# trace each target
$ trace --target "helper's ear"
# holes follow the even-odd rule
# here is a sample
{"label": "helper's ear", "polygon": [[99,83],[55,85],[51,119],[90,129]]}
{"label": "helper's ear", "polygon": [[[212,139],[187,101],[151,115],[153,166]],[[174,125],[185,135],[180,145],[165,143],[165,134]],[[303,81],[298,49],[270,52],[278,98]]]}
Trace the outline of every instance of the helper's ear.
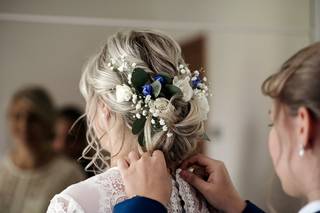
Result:
{"label": "helper's ear", "polygon": [[301,144],[300,145],[305,149],[312,148],[315,134],[314,129],[315,131],[315,124],[312,115],[309,110],[305,107],[300,107],[298,110],[297,116],[298,122],[297,127],[298,133],[297,131],[298,140]]}

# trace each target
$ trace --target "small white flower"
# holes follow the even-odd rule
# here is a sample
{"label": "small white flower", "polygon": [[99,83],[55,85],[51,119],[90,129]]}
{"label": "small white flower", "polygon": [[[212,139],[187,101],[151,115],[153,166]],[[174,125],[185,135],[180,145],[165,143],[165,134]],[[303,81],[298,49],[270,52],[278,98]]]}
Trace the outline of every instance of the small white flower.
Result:
{"label": "small white flower", "polygon": [[160,124],[160,125],[164,126],[165,124],[165,123],[164,119],[161,118],[159,122]]}
{"label": "small white flower", "polygon": [[136,113],[136,116],[139,120],[141,117],[140,113]]}
{"label": "small white flower", "polygon": [[128,75],[128,82],[131,86],[132,82],[131,80],[132,78],[132,74],[130,72]]}
{"label": "small white flower", "polygon": [[123,71],[127,70],[127,64],[126,63],[122,63],[118,68],[118,70],[121,72],[125,72]]}
{"label": "small white flower", "polygon": [[180,70],[181,74],[185,74],[186,72],[186,70],[184,69],[182,69]]}
{"label": "small white flower", "polygon": [[130,101],[132,97],[133,93],[130,87],[124,84],[122,85],[117,85],[116,88],[116,99],[118,103],[121,103],[126,101]]}
{"label": "small white flower", "polygon": [[155,124],[155,120],[153,118],[151,121],[151,124]]}
{"label": "small white flower", "polygon": [[165,124],[162,128],[163,131],[167,131],[168,129],[168,128]]}
{"label": "small white flower", "polygon": [[142,115],[145,116],[147,115],[147,111],[145,110],[143,110]]}
{"label": "small white flower", "polygon": [[112,64],[110,62],[106,65],[109,67],[112,67]]}
{"label": "small white flower", "polygon": [[134,69],[136,67],[136,63],[132,63],[131,67],[132,66]]}
{"label": "small white flower", "polygon": [[203,80],[205,83],[207,81],[207,77],[204,77]]}
{"label": "small white flower", "polygon": [[182,99],[186,102],[190,101],[193,95],[193,90],[190,84],[190,78],[191,77],[187,76],[183,79],[178,79],[178,77],[174,77],[173,81],[173,85],[178,87],[182,92],[183,93],[183,97]]}
{"label": "small white flower", "polygon": [[207,116],[209,112],[210,108],[208,101],[208,100],[205,94],[201,93],[197,93],[199,94],[195,96],[195,100],[199,108],[200,118],[202,120],[207,120]]}
{"label": "small white flower", "polygon": [[172,137],[173,135],[173,133],[167,133],[167,137]]}
{"label": "small white flower", "polygon": [[194,73],[196,76],[200,76],[198,75],[200,74],[198,70],[195,70]]}
{"label": "small white flower", "polygon": [[183,63],[182,65],[181,63],[179,66],[180,69],[183,69],[184,67]]}
{"label": "small white flower", "polygon": [[135,94],[134,93],[132,97],[132,101],[135,105],[137,102],[137,95]]}
{"label": "small white flower", "polygon": [[149,103],[149,102],[151,99],[151,95],[147,95],[145,98],[145,103]]}
{"label": "small white flower", "polygon": [[141,102],[139,101],[136,106],[136,110],[140,110],[142,106],[141,107]]}

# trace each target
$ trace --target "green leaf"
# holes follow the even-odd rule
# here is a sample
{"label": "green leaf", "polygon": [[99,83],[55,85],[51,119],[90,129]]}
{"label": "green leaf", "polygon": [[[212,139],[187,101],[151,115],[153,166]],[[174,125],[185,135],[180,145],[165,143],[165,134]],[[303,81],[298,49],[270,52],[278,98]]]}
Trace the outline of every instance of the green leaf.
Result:
{"label": "green leaf", "polygon": [[138,142],[141,147],[145,147],[144,132],[143,130],[139,135],[138,140]]}
{"label": "green leaf", "polygon": [[181,90],[177,87],[173,85],[167,85],[166,84],[165,89],[166,94],[170,96],[171,97],[175,95],[181,95],[183,94]]}
{"label": "green leaf", "polygon": [[144,117],[140,118],[142,119],[138,119],[134,121],[132,128],[132,133],[135,135],[139,134],[143,129],[146,121],[146,118]]}
{"label": "green leaf", "polygon": [[151,85],[153,89],[153,95],[156,97],[158,97],[161,91],[162,86],[160,82],[158,81],[154,81]]}
{"label": "green leaf", "polygon": [[157,97],[166,97],[165,94],[166,93],[160,92],[159,96]]}
{"label": "green leaf", "polygon": [[211,141],[207,134],[205,132],[202,136],[202,139],[206,141],[210,141],[209,142]]}
{"label": "green leaf", "polygon": [[172,84],[172,79],[169,74],[162,72],[160,72],[159,75],[160,75],[166,80],[166,84]]}
{"label": "green leaf", "polygon": [[132,76],[132,80],[131,78],[132,84],[138,91],[141,91],[141,87],[147,83],[149,79],[149,76],[147,72],[146,72],[141,68],[135,68],[133,71]]}

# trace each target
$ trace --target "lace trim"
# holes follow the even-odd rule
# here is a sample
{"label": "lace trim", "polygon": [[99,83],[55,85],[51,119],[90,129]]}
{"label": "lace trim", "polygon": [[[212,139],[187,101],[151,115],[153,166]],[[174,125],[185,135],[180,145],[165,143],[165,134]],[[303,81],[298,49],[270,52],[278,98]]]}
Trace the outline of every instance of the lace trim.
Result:
{"label": "lace trim", "polygon": [[180,201],[178,188],[177,188],[175,180],[172,179],[172,191],[171,195],[170,202],[167,207],[168,213],[177,213],[182,212],[181,204]]}
{"label": "lace trim", "polygon": [[[99,197],[98,204],[99,202],[98,213],[110,213],[113,211],[113,207],[118,203],[123,201],[127,199],[123,182],[119,170],[116,168],[111,168],[105,172],[92,178],[88,179],[87,184],[92,187],[97,191]],[[192,213],[209,213],[208,206],[207,207],[205,200],[197,196],[196,190],[192,188],[189,184],[184,181],[177,172],[175,176],[176,180],[172,179],[172,192],[170,202],[167,206],[168,213],[179,213],[183,212]],[[72,197],[65,194],[60,194],[55,196],[52,200],[48,209],[48,213],[84,213],[84,210]],[[182,201],[184,202],[184,206],[182,206]],[[79,184],[78,187],[82,187]]]}
{"label": "lace trim", "polygon": [[179,188],[179,192],[178,192],[184,202],[186,212],[209,212],[205,203],[202,199],[197,199],[198,197],[195,189],[193,188],[186,182],[182,179],[178,172],[176,174],[176,181],[178,182]]}
{"label": "lace trim", "polygon": [[99,204],[99,213],[103,213],[112,212],[115,205],[127,199],[128,198],[125,193],[125,189],[121,178],[120,172],[115,168],[111,168],[104,173],[100,175],[96,176],[95,180],[93,182],[96,186],[98,190],[100,195]]}
{"label": "lace trim", "polygon": [[66,194],[59,194],[55,196],[54,196],[52,200],[51,199],[50,204],[48,208],[47,213],[85,213],[82,207],[70,196]]}

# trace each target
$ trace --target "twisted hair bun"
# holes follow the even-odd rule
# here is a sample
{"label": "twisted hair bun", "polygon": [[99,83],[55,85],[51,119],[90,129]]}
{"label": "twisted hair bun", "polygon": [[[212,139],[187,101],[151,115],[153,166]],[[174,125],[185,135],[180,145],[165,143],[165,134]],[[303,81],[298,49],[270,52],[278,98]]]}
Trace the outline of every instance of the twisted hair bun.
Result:
{"label": "twisted hair bun", "polygon": [[[108,42],[99,54],[94,57],[88,64],[84,71],[80,85],[81,90],[87,102],[87,115],[92,107],[92,103],[98,99],[104,101],[112,111],[116,112],[122,115],[127,125],[132,128],[134,120],[132,116],[136,114],[136,109],[131,102],[118,102],[114,89],[119,85],[127,84],[128,74],[114,72],[110,66],[110,59],[115,64],[120,64],[124,56],[126,61],[134,65],[153,75],[157,74],[164,73],[172,79],[179,74],[179,65],[185,64],[181,54],[181,49],[177,42],[170,37],[160,32],[147,30],[136,30],[134,31],[119,32],[109,38]],[[165,110],[158,114],[158,118],[166,121],[167,131],[154,131],[154,124],[152,116],[146,116],[146,121],[144,127],[144,149],[151,152],[155,150],[159,150],[163,151],[169,167],[174,168],[183,160],[190,155],[196,150],[197,143],[205,133],[203,111],[200,98],[191,98],[187,101],[180,95],[175,95],[170,98]],[[90,124],[90,116],[88,119]]]}

